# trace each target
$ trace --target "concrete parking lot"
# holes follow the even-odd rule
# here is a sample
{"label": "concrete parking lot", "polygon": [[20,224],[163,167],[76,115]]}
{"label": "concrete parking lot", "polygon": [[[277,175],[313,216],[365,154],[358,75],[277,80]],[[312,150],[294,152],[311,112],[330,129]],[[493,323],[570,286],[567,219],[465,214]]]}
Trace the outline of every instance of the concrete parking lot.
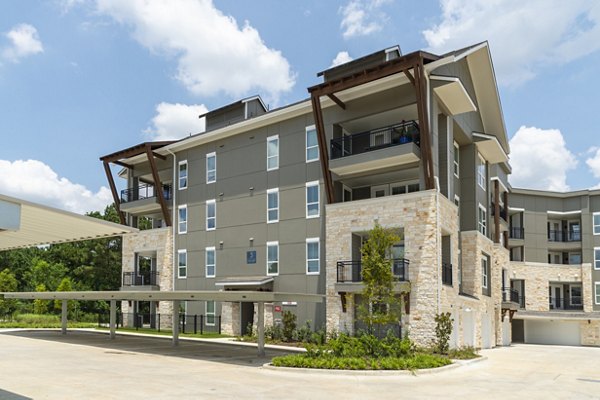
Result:
{"label": "concrete parking lot", "polygon": [[441,399],[600,399],[600,348],[522,345],[483,351],[488,360],[434,374],[415,376],[347,376],[318,372],[303,373],[267,370],[260,366],[281,351],[268,350],[265,358],[257,358],[255,348],[213,343],[182,341],[176,349],[166,339],[120,336],[112,342],[103,334],[71,331],[64,337],[57,331],[0,332],[0,399],[291,399]]}

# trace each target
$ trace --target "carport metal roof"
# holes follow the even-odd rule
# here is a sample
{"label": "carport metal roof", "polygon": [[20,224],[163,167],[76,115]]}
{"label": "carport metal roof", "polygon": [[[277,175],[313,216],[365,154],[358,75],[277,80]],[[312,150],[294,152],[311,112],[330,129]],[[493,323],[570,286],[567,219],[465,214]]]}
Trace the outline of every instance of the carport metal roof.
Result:
{"label": "carport metal roof", "polygon": [[0,194],[0,251],[42,245],[85,240],[123,235],[128,233],[137,232],[137,229],[82,215],[30,202]]}

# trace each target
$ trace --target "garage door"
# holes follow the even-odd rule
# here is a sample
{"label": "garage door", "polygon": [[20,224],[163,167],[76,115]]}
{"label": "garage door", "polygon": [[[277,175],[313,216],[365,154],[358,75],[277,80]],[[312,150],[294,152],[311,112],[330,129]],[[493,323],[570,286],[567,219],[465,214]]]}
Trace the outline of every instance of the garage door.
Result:
{"label": "garage door", "polygon": [[549,321],[525,320],[524,323],[525,343],[540,344],[569,345],[581,345],[580,328],[580,323],[577,321]]}

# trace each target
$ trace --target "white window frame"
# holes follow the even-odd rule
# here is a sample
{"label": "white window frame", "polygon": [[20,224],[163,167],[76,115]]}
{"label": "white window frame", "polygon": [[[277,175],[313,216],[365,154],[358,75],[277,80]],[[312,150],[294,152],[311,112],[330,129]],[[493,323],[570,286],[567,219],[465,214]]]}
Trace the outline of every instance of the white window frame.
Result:
{"label": "white window frame", "polygon": [[[481,204],[479,204],[478,211],[478,231],[482,234],[487,237],[487,209]],[[483,211],[483,219],[481,219],[481,212],[479,211]]]}
{"label": "white window frame", "polygon": [[[216,222],[216,199],[206,200],[206,209],[205,207],[206,213],[206,231],[210,231],[215,230],[217,225]],[[209,207],[210,205],[214,205],[214,217],[209,217]],[[209,227],[209,222],[210,218],[214,220],[214,225],[213,227]]]}
{"label": "white window frame", "polygon": [[[594,261],[594,270],[600,270],[600,257],[597,257],[597,255],[600,256],[600,247],[594,247],[593,251],[594,251],[593,257]],[[598,252],[599,254],[596,253]]]}
{"label": "white window frame", "polygon": [[[217,161],[216,152],[211,152],[206,155],[206,184],[215,183],[217,179]],[[209,169],[209,160],[210,158],[214,158],[214,169]],[[214,175],[212,181],[209,177],[209,173],[214,171]]]}
{"label": "white window frame", "polygon": [[481,260],[482,274],[482,288],[484,289],[488,289],[489,283],[488,268],[489,270],[489,261],[487,257],[486,256],[482,256]]}
{"label": "white window frame", "polygon": [[[314,125],[310,125],[312,126],[307,126],[305,130],[305,159],[306,163],[314,162],[319,160],[320,153],[319,151],[318,140],[318,136],[317,139],[317,144],[309,147],[308,142],[308,138],[309,132],[315,132],[315,136],[317,136],[316,126]],[[309,159],[308,156],[309,150],[313,150],[311,149],[316,149],[317,153],[316,158]]]}
{"label": "white window frame", "polygon": [[[275,135],[267,137],[267,150],[266,148],[267,154],[267,171],[277,170],[279,167],[279,135]],[[269,156],[269,143],[274,141],[278,142],[277,143],[276,150],[276,154],[274,155]],[[275,166],[269,167],[269,160],[271,159],[276,159],[276,164]]]}
{"label": "white window frame", "polygon": [[[188,185],[189,175],[189,171],[188,164],[187,160],[183,160],[178,163],[178,188],[179,190],[183,190],[187,189]],[[182,177],[181,172],[182,166],[185,166],[185,177]],[[185,185],[182,185],[182,179],[185,179]]]}
{"label": "white window frame", "polygon": [[[306,241],[306,274],[309,275],[319,275],[320,273],[320,240],[317,236],[317,238],[307,238]],[[309,244],[314,244],[316,243],[317,245],[317,258],[315,259],[309,259]],[[309,262],[312,261],[316,261],[317,263],[317,270],[315,271],[309,271]]]}
{"label": "white window frame", "polygon": [[[306,183],[305,192],[305,208],[306,218],[308,219],[315,218],[319,218],[320,214],[320,186],[319,181],[311,181],[313,182],[308,182]],[[308,201],[308,194],[309,188],[313,188],[314,187],[318,188],[317,189],[317,199],[316,203],[317,207],[317,214],[315,215],[309,215],[309,205],[314,205],[315,203],[314,202],[310,203]]]}
{"label": "white window frame", "polygon": [[592,216],[592,229],[593,235],[600,235],[600,224],[596,225],[594,220],[597,215],[600,219],[600,212],[594,212]]}
{"label": "white window frame", "polygon": [[[267,223],[275,223],[279,222],[279,207],[280,201],[279,194],[279,190],[278,188],[274,188],[272,189],[268,189],[267,192],[266,200],[267,216]],[[277,206],[273,208],[269,208],[269,196],[273,194],[276,194]],[[271,220],[270,217],[270,211],[276,211],[277,215],[276,219]]]}
{"label": "white window frame", "polygon": [[[177,275],[178,279],[186,279],[187,277],[187,267],[188,263],[187,256],[187,250],[185,249],[179,249],[178,251],[177,264]],[[182,253],[185,257],[185,265],[182,266],[180,263],[181,261],[181,257]],[[181,272],[182,268],[183,268],[185,272],[182,276]]]}
{"label": "white window frame", "polygon": [[477,153],[478,158],[477,167],[477,181],[479,186],[484,190],[486,190],[487,168],[486,160],[483,157],[480,153]]}
{"label": "white window frame", "polygon": [[[279,242],[277,241],[271,241],[266,243],[266,272],[268,276],[278,276],[279,274],[279,268],[280,260],[279,262],[280,257],[279,250]],[[277,263],[277,270],[275,273],[269,272],[269,263],[274,261],[269,261],[269,248],[274,246],[277,250],[277,258],[275,262]]]}
{"label": "white window frame", "polygon": [[[208,300],[206,301],[205,302],[205,317],[206,317],[205,321],[205,325],[208,326],[215,326],[216,316],[216,302],[213,300]],[[208,306],[209,303],[213,304],[212,305],[212,313],[209,313]],[[213,317],[212,323],[209,322],[209,315]]]}
{"label": "white window frame", "polygon": [[594,282],[594,286],[595,292],[594,291],[595,299],[595,303],[596,305],[600,305],[600,282]]}
{"label": "white window frame", "polygon": [[454,176],[459,179],[460,159],[460,148],[457,142],[455,140],[453,144],[454,148],[453,167]]}
{"label": "white window frame", "polygon": [[[178,234],[186,234],[188,230],[187,227],[188,223],[188,219],[187,204],[178,206],[177,220],[178,222]],[[182,210],[185,214],[185,220],[182,220],[181,215]],[[182,228],[182,224],[184,225],[183,230]]]}
{"label": "white window frame", "polygon": [[[208,278],[212,278],[216,277],[216,249],[213,245],[213,247],[206,247],[205,250],[205,277]],[[213,266],[213,273],[211,276],[208,272],[208,266],[209,268],[208,259],[208,254],[209,252],[213,252],[213,264],[209,264]]]}

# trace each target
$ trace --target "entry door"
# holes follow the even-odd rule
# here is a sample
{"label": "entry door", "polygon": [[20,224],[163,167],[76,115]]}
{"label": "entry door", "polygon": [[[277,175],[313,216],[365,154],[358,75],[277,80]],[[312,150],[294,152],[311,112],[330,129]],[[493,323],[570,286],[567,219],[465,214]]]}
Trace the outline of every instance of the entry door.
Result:
{"label": "entry door", "polygon": [[549,287],[550,304],[550,309],[562,309],[563,300],[562,285],[551,284]]}
{"label": "entry door", "polygon": [[252,328],[254,319],[254,302],[241,302],[241,325],[242,335],[247,334],[252,332]]}
{"label": "entry door", "polygon": [[380,186],[375,186],[371,187],[371,198],[375,198],[382,197],[389,195],[389,185],[378,185]]}

